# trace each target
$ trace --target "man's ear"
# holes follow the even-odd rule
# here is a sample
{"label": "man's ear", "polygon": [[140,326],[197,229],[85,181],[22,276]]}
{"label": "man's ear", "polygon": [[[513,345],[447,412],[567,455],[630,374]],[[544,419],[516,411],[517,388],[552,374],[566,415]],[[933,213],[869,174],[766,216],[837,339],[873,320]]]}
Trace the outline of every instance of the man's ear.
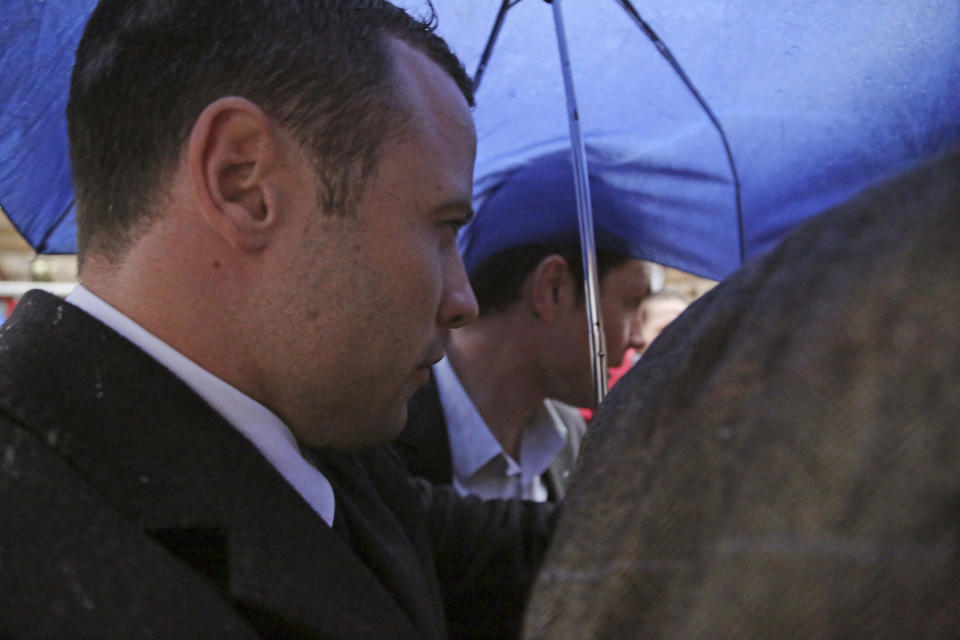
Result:
{"label": "man's ear", "polygon": [[237,97],[224,97],[209,104],[197,119],[189,137],[187,153],[189,174],[193,193],[206,222],[233,247],[242,251],[258,251],[266,246],[278,215],[276,188],[267,181],[278,164],[281,143],[275,126],[263,111],[249,100]]}
{"label": "man's ear", "polygon": [[545,258],[536,266],[531,275],[531,296],[534,313],[540,318],[548,322],[552,322],[564,311],[576,305],[577,300],[576,283],[570,271],[570,266],[562,256],[554,254]]}

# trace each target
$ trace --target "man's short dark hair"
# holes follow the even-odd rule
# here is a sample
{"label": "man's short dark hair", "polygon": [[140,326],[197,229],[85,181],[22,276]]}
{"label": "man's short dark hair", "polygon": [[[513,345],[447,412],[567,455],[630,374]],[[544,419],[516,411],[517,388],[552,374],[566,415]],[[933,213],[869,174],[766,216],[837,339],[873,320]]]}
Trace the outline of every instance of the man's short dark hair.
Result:
{"label": "man's short dark hair", "polygon": [[231,95],[246,97],[295,134],[314,156],[319,178],[319,202],[325,212],[350,214],[364,179],[371,173],[384,140],[399,132],[407,115],[396,106],[386,34],[420,48],[455,80],[472,107],[472,83],[445,42],[434,33],[435,14],[420,22],[384,0],[101,0],[90,18],[77,51],[67,115],[77,212],[78,249],[81,259],[88,249],[95,248],[112,259],[124,254],[138,231],[160,213],[164,186],[199,114],[211,101]]}
{"label": "man's short dark hair", "polygon": [[[584,279],[581,250],[578,245],[537,243],[517,246],[500,251],[481,261],[468,275],[470,283],[476,297],[481,317],[497,314],[506,310],[522,298],[522,288],[526,279],[541,262],[550,255],[559,255],[565,259],[577,286],[577,295],[582,299]],[[597,265],[598,277],[601,281],[609,271],[626,263],[631,257],[602,250],[597,250]]]}

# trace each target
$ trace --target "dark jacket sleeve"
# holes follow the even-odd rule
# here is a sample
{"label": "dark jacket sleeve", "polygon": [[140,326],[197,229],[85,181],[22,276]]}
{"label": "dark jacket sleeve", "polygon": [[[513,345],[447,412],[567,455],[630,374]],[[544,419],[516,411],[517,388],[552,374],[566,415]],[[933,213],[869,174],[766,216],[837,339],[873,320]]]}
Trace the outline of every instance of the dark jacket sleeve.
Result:
{"label": "dark jacket sleeve", "polygon": [[434,485],[417,478],[411,480],[418,491],[425,511],[451,639],[506,639],[519,637],[524,609],[530,588],[547,548],[560,509],[555,504],[513,500],[482,500],[472,496],[462,497],[449,486]]}

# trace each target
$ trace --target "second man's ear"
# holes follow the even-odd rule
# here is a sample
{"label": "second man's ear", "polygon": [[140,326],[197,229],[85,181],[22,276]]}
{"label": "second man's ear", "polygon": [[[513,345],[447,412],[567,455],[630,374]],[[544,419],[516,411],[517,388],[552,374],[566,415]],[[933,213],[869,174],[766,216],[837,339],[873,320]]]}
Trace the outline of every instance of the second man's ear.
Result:
{"label": "second man's ear", "polygon": [[551,322],[559,316],[561,312],[576,304],[576,283],[570,272],[570,267],[565,259],[561,255],[553,254],[543,259],[532,271],[530,284],[533,310],[540,319]]}
{"label": "second man's ear", "polygon": [[217,100],[207,106],[198,118],[190,134],[187,153],[189,174],[195,200],[207,224],[231,246],[240,251],[258,251],[266,246],[278,215],[276,188],[271,185],[270,178],[278,163],[280,153],[277,129],[267,115],[254,103],[240,97],[225,97]]}

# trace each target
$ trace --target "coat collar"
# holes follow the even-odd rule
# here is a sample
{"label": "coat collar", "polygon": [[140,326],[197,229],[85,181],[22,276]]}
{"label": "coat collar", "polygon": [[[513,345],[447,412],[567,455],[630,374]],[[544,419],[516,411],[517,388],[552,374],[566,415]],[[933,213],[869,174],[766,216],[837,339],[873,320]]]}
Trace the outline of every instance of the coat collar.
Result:
{"label": "coat collar", "polygon": [[453,469],[448,432],[435,378],[431,369],[429,381],[412,396],[407,406],[408,417],[403,430],[393,444],[412,474],[423,478],[435,484],[448,484],[452,482]]}

